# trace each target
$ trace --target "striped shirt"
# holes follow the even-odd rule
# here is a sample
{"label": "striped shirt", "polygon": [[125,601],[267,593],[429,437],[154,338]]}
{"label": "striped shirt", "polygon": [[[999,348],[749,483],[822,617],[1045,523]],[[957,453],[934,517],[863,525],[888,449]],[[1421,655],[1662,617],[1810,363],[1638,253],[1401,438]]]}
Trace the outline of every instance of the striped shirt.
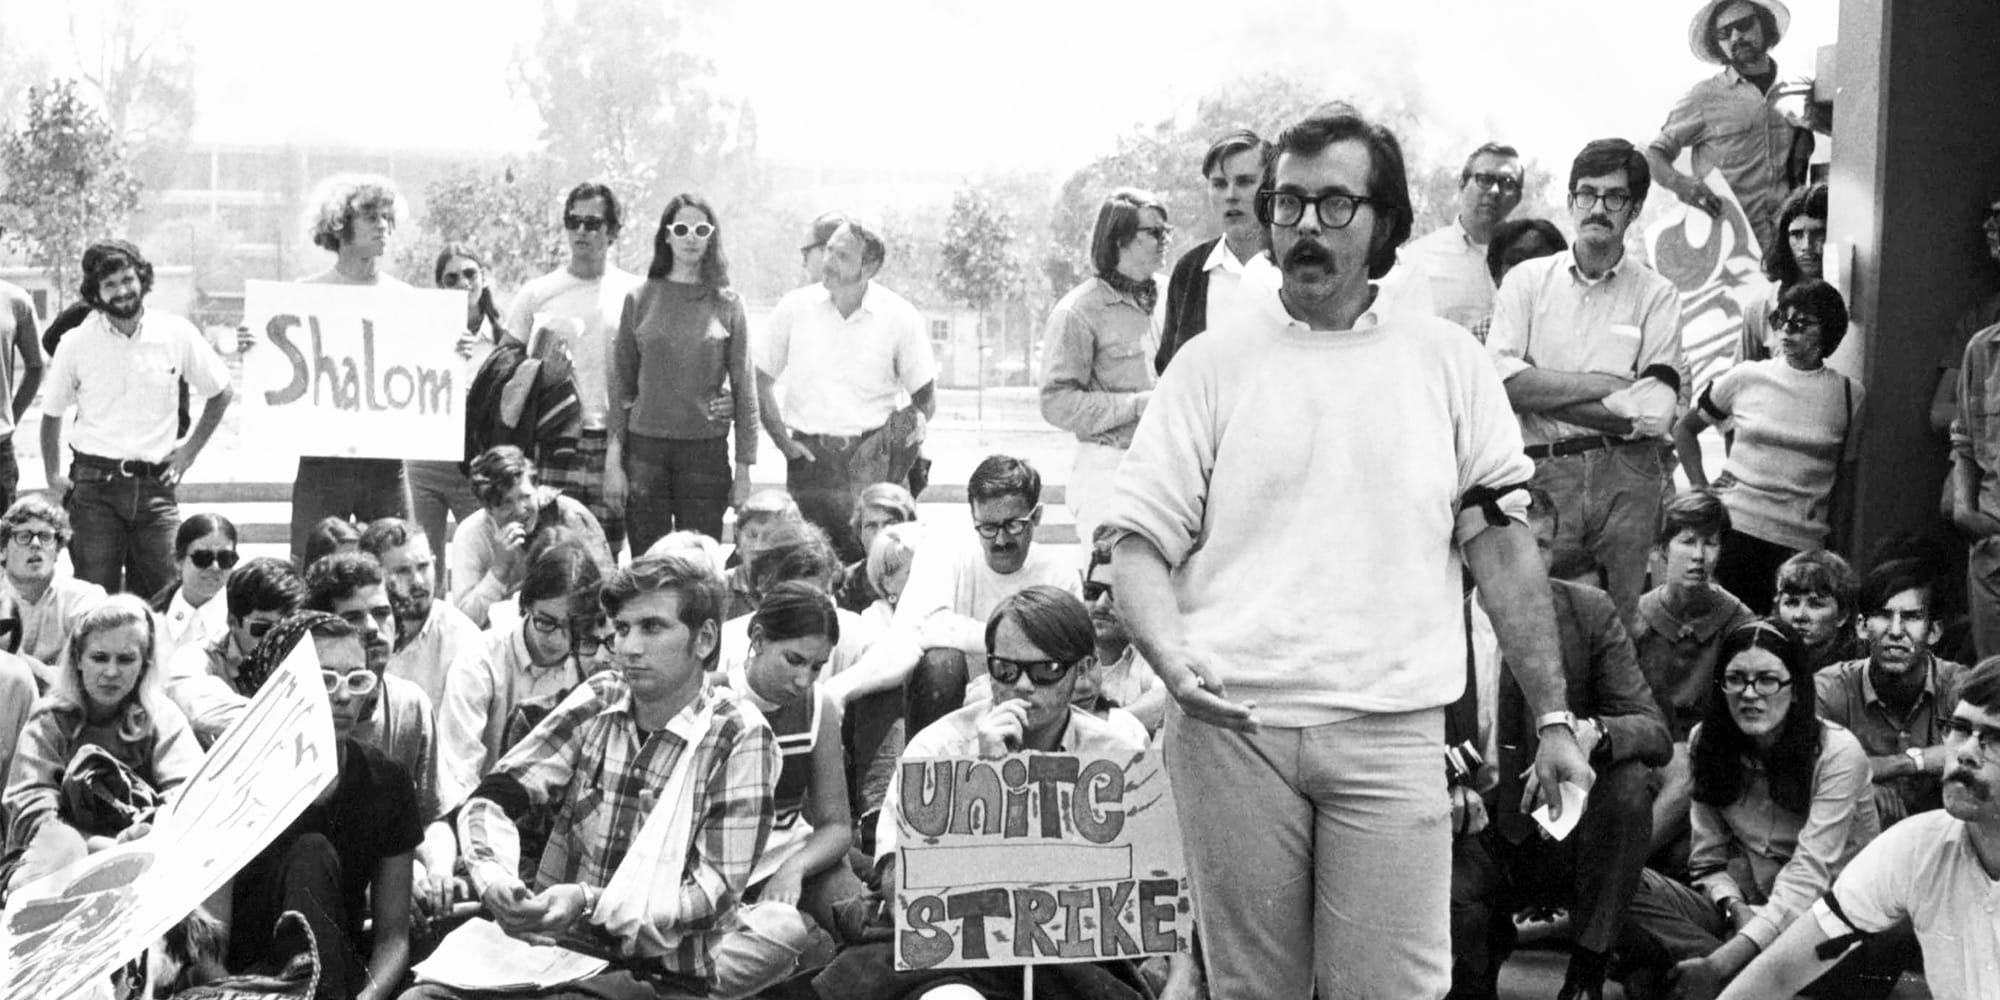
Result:
{"label": "striped shirt", "polygon": [[500,761],[472,795],[460,817],[459,832],[467,864],[482,895],[490,875],[519,869],[513,820],[530,806],[552,805],[558,813],[534,883],[537,890],[565,883],[579,883],[594,893],[606,886],[647,818],[639,795],[663,795],[669,776],[689,747],[683,728],[704,703],[713,703],[714,717],[707,734],[694,747],[696,828],[687,869],[681,879],[681,943],[662,961],[672,971],[707,977],[713,971],[709,948],[720,939],[724,920],[737,904],[772,828],[779,755],[775,740],[760,714],[727,688],[706,689],[666,726],[647,734],[638,727],[629,690],[615,673],[600,673],[581,685]]}

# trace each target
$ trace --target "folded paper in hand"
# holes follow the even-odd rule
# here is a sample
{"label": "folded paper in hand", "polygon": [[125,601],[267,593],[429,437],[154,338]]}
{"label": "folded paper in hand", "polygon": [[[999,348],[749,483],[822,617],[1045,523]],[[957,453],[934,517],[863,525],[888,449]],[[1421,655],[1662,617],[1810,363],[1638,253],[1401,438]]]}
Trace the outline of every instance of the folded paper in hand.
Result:
{"label": "folded paper in hand", "polygon": [[1546,804],[1537,807],[1530,815],[1541,826],[1551,839],[1558,841],[1565,840],[1581,820],[1587,797],[1587,789],[1565,781],[1559,786],[1561,803],[1561,818],[1552,821]]}
{"label": "folded paper in hand", "polygon": [[435,983],[464,990],[535,992],[572,983],[598,974],[608,966],[608,961],[553,946],[535,945],[507,935],[495,922],[482,917],[470,920],[447,935],[430,957],[412,970],[420,982]]}

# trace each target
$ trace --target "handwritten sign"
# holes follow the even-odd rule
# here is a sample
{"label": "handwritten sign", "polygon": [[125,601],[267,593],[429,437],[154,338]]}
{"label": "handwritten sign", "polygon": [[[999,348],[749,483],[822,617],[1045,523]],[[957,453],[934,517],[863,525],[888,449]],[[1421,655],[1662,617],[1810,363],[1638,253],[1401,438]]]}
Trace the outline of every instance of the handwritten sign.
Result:
{"label": "handwritten sign", "polygon": [[247,283],[245,320],[255,343],[244,355],[244,396],[249,410],[243,424],[246,451],[251,454],[456,460],[463,456],[464,400],[470,374],[455,348],[464,327],[464,293],[403,287],[361,287],[252,281]]}
{"label": "handwritten sign", "polygon": [[1190,943],[1191,901],[1168,778],[1157,756],[1135,753],[1113,757],[1082,754],[1019,754],[997,759],[946,758],[900,762],[895,937],[896,968],[903,969],[1096,961],[1185,951]]}
{"label": "handwritten sign", "polygon": [[239,721],[225,733],[147,837],[93,855],[13,891],[0,928],[0,952],[7,959],[0,973],[0,1000],[38,1000],[75,995],[148,946],[227,881],[290,824],[335,777],[337,765],[330,706],[325,695],[313,642],[305,641],[277,668]]}
{"label": "handwritten sign", "polygon": [[1761,251],[1745,211],[1719,172],[1711,170],[1702,183],[1721,198],[1723,208],[1716,218],[1681,204],[1668,210],[1646,230],[1646,244],[1654,269],[1673,283],[1679,291],[1682,310],[1681,338],[1684,356],[1696,390],[1729,367],[1744,325],[1743,312],[1767,284],[1761,273]]}

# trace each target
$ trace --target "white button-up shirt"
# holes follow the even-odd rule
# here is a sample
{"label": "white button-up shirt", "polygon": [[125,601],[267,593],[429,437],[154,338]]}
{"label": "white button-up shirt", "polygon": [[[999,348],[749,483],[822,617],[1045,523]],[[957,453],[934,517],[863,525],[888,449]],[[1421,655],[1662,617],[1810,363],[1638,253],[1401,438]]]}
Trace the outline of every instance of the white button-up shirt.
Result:
{"label": "white button-up shirt", "polygon": [[1401,250],[1401,260],[1427,278],[1435,314],[1470,329],[1490,314],[1495,290],[1487,264],[1487,245],[1475,242],[1456,218],[1451,223],[1410,243]]}
{"label": "white button-up shirt", "polygon": [[129,337],[113,329],[102,311],[96,311],[64,339],[52,362],[43,387],[42,413],[58,417],[74,403],[78,412],[68,442],[75,451],[105,458],[162,462],[176,445],[178,421],[178,382],[186,380],[195,399],[210,399],[229,387],[228,368],[191,323],[183,318],[149,310],[142,314],[137,331]]}
{"label": "white button-up shirt", "polygon": [[786,424],[801,433],[855,437],[883,426],[905,398],[935,380],[937,365],[922,316],[908,301],[871,281],[857,310],[843,318],[823,285],[809,285],[786,294],[766,320],[758,368],[778,381]]}

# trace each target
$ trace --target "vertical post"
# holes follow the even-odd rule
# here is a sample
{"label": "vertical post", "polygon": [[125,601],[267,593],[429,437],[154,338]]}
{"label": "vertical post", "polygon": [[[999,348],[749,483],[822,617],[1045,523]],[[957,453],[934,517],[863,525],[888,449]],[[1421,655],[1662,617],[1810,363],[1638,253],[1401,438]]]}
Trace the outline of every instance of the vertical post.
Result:
{"label": "vertical post", "polygon": [[1023,1000],[1034,1000],[1034,964],[1023,965]]}
{"label": "vertical post", "polygon": [[984,393],[986,357],[985,352],[985,309],[978,309],[976,324],[977,344],[977,378],[976,382],[977,418],[981,431],[984,431],[984,418],[983,397]]}

